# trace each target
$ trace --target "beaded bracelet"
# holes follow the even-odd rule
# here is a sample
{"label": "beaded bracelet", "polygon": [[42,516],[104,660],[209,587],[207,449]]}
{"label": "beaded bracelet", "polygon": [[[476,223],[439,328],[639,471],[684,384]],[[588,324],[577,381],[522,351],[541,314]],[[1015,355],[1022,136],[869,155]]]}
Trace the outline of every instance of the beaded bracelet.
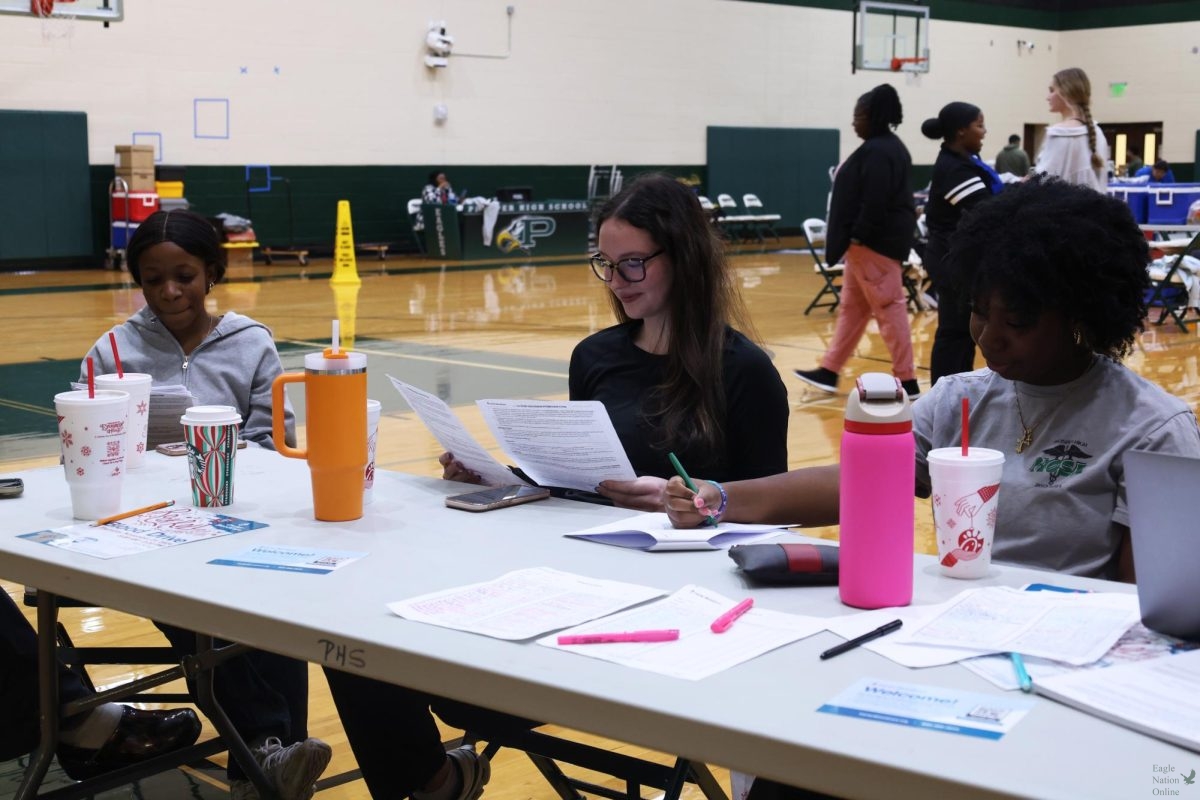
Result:
{"label": "beaded bracelet", "polygon": [[720,493],[721,502],[718,508],[710,515],[714,521],[719,521],[721,517],[727,508],[728,500],[727,492],[721,484],[712,480],[706,481],[714,486]]}

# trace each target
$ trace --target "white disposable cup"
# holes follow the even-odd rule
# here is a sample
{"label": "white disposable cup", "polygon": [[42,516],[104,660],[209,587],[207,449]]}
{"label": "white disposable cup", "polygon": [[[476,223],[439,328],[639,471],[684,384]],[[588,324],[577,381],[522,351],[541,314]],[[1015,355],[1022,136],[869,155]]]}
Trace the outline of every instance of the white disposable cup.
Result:
{"label": "white disposable cup", "polygon": [[149,374],[125,372],[123,377],[116,374],[95,375],[94,381],[96,389],[117,390],[126,392],[130,395],[126,438],[126,469],[140,468],[144,460],[146,446],[149,417],[149,407],[152,378]]}
{"label": "white disposable cup", "polygon": [[193,505],[200,507],[228,506],[233,502],[235,461],[237,450],[238,433],[242,420],[238,410],[231,406],[214,405],[189,407],[181,418],[188,450],[188,460]]}
{"label": "white disposable cup", "polygon": [[373,497],[373,488],[375,472],[375,461],[379,422],[381,414],[381,401],[367,399],[367,440],[368,458],[364,474],[364,489],[363,504],[371,503]]}
{"label": "white disposable cup", "polygon": [[971,579],[985,577],[989,570],[994,538],[1000,486],[1005,458],[1003,453],[993,449],[970,447],[964,458],[961,447],[932,449],[927,456],[932,490],[931,502],[939,560],[943,573],[951,577]]}
{"label": "white disposable cup", "polygon": [[65,475],[71,494],[73,518],[91,520],[113,515],[120,511],[122,486],[125,467],[126,432],[129,394],[123,391],[111,390],[96,390],[92,398],[87,390],[58,393],[54,396]]}

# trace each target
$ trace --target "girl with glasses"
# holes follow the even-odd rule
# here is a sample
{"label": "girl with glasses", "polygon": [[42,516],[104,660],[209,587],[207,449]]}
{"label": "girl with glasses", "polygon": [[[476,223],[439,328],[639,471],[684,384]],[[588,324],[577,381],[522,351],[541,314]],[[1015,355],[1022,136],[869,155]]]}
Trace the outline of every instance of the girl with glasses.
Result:
{"label": "girl with glasses", "polygon": [[[618,324],[587,337],[574,350],[569,366],[569,398],[604,402],[639,479],[603,482],[598,492],[617,506],[660,511],[667,478],[674,473],[667,454],[673,451],[687,467],[714,479],[752,478],[786,470],[788,406],[785,388],[767,354],[731,326],[747,322],[719,241],[693,193],[665,174],[643,175],[601,207],[598,220],[598,250],[590,266],[606,285]],[[476,800],[491,776],[489,761],[469,744],[444,752],[433,711],[448,724],[478,732],[534,727],[538,723],[329,668],[325,673],[345,730],[372,797],[412,796],[418,800]],[[478,483],[481,479],[447,453],[442,456],[445,478]]]}
{"label": "girl with glasses", "polygon": [[[788,408],[785,388],[767,354],[740,331],[751,328],[719,240],[693,192],[666,174],[653,173],[641,176],[600,208],[597,224],[599,252],[590,257],[591,270],[606,286],[617,324],[587,337],[576,346],[569,365],[570,400],[599,400],[606,407],[638,478],[633,481],[605,481],[596,489],[618,507],[659,510],[666,479],[675,474],[666,454],[673,451],[688,470],[699,471],[717,481],[761,476],[786,468]],[[442,455],[445,479],[476,482],[480,479],[447,454]]]}

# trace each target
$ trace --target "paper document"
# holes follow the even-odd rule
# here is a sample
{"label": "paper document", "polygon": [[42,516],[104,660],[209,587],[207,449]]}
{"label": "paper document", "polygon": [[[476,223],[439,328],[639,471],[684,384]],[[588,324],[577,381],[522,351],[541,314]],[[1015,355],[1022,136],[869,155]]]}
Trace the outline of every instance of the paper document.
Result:
{"label": "paper document", "polygon": [[788,526],[728,523],[691,529],[678,529],[673,527],[667,515],[661,511],[641,514],[565,535],[569,537],[624,547],[653,551],[684,550],[719,550],[775,535]]}
{"label": "paper document", "polygon": [[443,448],[450,453],[468,469],[478,474],[487,485],[500,486],[525,483],[487,452],[483,447],[465,428],[451,409],[441,398],[403,382],[389,375],[389,379]]}
{"label": "paper document", "polygon": [[539,484],[591,492],[603,480],[634,480],[636,476],[604,406],[600,401],[547,401],[494,399],[476,401],[484,418],[499,443],[526,475]]}
{"label": "paper document", "polygon": [[1004,587],[989,587],[963,592],[941,613],[920,626],[897,635],[896,642],[957,647],[989,652],[1013,651],[1028,656],[1038,656],[1077,665],[1093,662],[1105,655],[1122,635],[1140,618],[1136,594],[1030,592]]}
{"label": "paper document", "polygon": [[198,404],[188,389],[179,384],[152,386],[150,397],[147,443],[147,448],[153,448],[160,444],[183,441],[184,437],[183,428],[180,419],[189,408]]}
{"label": "paper document", "polygon": [[367,552],[318,549],[295,547],[284,545],[258,545],[228,556],[211,560],[210,564],[315,574],[327,574],[367,556]]}
{"label": "paper document", "polygon": [[[1126,663],[1155,659],[1200,648],[1200,643],[1187,642],[1155,632],[1138,622],[1124,634],[1105,656],[1093,663],[1077,667],[1038,657],[1025,657],[1024,662],[1027,672],[1035,684],[1052,676],[1072,673],[1077,671],[1104,668]],[[970,658],[961,662],[963,666],[1002,689],[1017,690],[1019,686],[1011,660],[1006,654]],[[927,649],[914,647],[909,649]]]}
{"label": "paper document", "polygon": [[[917,628],[946,609],[955,599],[939,604],[877,609],[826,619],[826,629],[848,640],[868,633],[895,619],[901,619],[903,623],[902,631]],[[906,667],[921,668],[950,664],[979,656],[979,650],[943,646],[921,645],[898,641],[900,631],[865,643],[862,647]],[[1011,673],[1011,664],[1006,658]]]}
{"label": "paper document", "polygon": [[529,568],[508,573],[494,580],[446,590],[387,604],[390,611],[406,619],[511,640],[530,639],[545,633],[581,623],[663,595],[663,591],[649,587],[582,576],[547,568]]}
{"label": "paper document", "polygon": [[151,551],[157,549],[268,527],[266,523],[245,520],[195,507],[176,505],[97,526],[85,523],[20,535],[18,538],[104,559]]}
{"label": "paper document", "polygon": [[1033,683],[1038,693],[1115,723],[1200,753],[1200,650],[1151,660],[1054,676]]}
{"label": "paper document", "polygon": [[925,729],[995,740],[1000,739],[1020,721],[1035,704],[1031,698],[972,693],[940,687],[866,678],[858,681],[817,709],[821,712]]}
{"label": "paper document", "polygon": [[824,619],[783,613],[754,607],[740,617],[722,634],[713,633],[709,625],[739,602],[699,586],[689,585],[663,599],[561,632],[566,635],[663,629],[679,629],[679,640],[656,643],[613,643],[594,645],[558,645],[557,634],[539,640],[538,644],[678,678],[700,680],[787,644],[803,639],[824,629]]}

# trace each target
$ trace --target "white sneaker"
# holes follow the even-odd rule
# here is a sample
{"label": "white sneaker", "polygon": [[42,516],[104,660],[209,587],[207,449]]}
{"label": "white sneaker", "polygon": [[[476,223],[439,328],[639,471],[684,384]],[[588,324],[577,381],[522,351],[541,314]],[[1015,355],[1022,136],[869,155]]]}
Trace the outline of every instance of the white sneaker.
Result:
{"label": "white sneaker", "polygon": [[[262,744],[252,748],[252,752],[268,780],[273,784],[281,800],[310,800],[315,792],[315,783],[330,761],[332,753],[330,746],[318,739],[312,738],[284,747],[278,737],[269,737]],[[230,783],[231,800],[258,800],[260,796],[252,781],[241,779]]]}

